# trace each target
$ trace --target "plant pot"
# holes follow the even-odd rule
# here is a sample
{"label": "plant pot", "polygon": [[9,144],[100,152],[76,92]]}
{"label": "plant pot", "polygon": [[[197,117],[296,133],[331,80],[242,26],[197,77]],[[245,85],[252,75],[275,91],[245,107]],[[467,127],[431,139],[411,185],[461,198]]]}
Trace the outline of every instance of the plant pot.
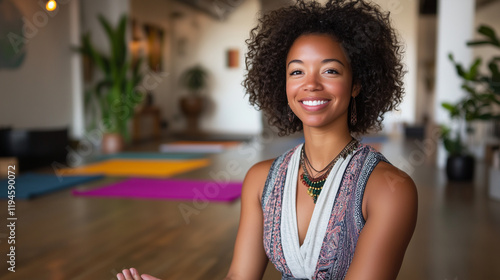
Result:
{"label": "plant pot", "polygon": [[187,96],[181,98],[180,101],[181,111],[185,116],[187,120],[187,131],[191,132],[195,132],[199,131],[199,118],[204,108],[204,98],[197,96]]}
{"label": "plant pot", "polygon": [[491,167],[489,171],[489,191],[488,191],[491,198],[495,199],[500,201],[500,169],[493,167]]}
{"label": "plant pot", "polygon": [[457,156],[449,156],[447,160],[446,167],[446,172],[447,176],[450,181],[470,181],[473,179],[474,175],[475,162],[473,157],[469,155],[459,155]]}
{"label": "plant pot", "polygon": [[492,131],[493,137],[496,137],[494,138],[500,139],[500,121],[498,120],[493,120],[493,127]]}
{"label": "plant pot", "polygon": [[110,154],[117,153],[123,150],[124,146],[124,143],[123,136],[117,133],[104,133],[103,136],[102,141],[101,150],[103,154]]}

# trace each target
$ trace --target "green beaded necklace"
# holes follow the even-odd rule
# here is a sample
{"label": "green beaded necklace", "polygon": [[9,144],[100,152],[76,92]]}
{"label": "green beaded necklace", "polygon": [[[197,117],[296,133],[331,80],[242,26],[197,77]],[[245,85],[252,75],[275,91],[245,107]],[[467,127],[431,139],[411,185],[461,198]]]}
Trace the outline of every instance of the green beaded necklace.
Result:
{"label": "green beaded necklace", "polygon": [[[316,203],[317,199],[321,192],[328,176],[333,167],[340,157],[344,159],[353,151],[358,147],[359,142],[353,138],[344,148],[326,167],[319,171],[314,168],[309,161],[306,154],[305,150],[304,145],[302,146],[300,163],[302,167],[303,171],[300,177],[302,182],[307,188],[307,192],[313,199],[314,203]],[[316,172],[320,176],[315,177],[311,176],[308,171],[308,167],[309,168]]]}

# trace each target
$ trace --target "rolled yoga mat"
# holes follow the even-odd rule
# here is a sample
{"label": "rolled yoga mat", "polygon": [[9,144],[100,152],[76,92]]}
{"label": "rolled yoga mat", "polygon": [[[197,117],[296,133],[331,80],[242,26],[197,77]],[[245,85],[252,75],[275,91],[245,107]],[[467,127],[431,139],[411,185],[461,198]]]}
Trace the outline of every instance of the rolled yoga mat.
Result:
{"label": "rolled yoga mat", "polygon": [[176,142],[168,143],[160,145],[159,151],[165,153],[218,153],[222,152],[227,149],[237,147],[243,143],[239,141],[178,141]]}
{"label": "rolled yoga mat", "polygon": [[92,190],[81,191],[77,190],[73,190],[73,194],[77,196],[105,197],[112,198],[154,199],[190,200],[209,201],[231,201],[241,197],[241,192],[242,182],[223,182],[207,181],[168,179],[129,178],[123,181]]}

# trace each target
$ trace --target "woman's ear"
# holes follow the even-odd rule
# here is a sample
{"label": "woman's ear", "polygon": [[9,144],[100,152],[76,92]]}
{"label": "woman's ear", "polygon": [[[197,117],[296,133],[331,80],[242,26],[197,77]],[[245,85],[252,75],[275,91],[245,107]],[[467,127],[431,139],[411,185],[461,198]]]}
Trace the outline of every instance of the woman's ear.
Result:
{"label": "woman's ear", "polygon": [[361,85],[358,83],[354,83],[352,88],[351,95],[353,97],[358,97],[356,96],[360,93],[361,89]]}

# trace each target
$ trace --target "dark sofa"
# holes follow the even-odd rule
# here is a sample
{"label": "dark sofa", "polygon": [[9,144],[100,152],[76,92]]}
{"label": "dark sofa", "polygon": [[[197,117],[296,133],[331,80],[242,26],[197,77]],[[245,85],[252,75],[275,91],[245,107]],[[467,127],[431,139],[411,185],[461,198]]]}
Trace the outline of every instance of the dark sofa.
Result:
{"label": "dark sofa", "polygon": [[62,164],[66,164],[66,158],[69,146],[68,128],[44,129],[15,129],[8,127],[0,128],[0,157],[17,157],[19,164],[18,170],[23,171],[31,170],[40,167],[49,166],[55,161]]}

